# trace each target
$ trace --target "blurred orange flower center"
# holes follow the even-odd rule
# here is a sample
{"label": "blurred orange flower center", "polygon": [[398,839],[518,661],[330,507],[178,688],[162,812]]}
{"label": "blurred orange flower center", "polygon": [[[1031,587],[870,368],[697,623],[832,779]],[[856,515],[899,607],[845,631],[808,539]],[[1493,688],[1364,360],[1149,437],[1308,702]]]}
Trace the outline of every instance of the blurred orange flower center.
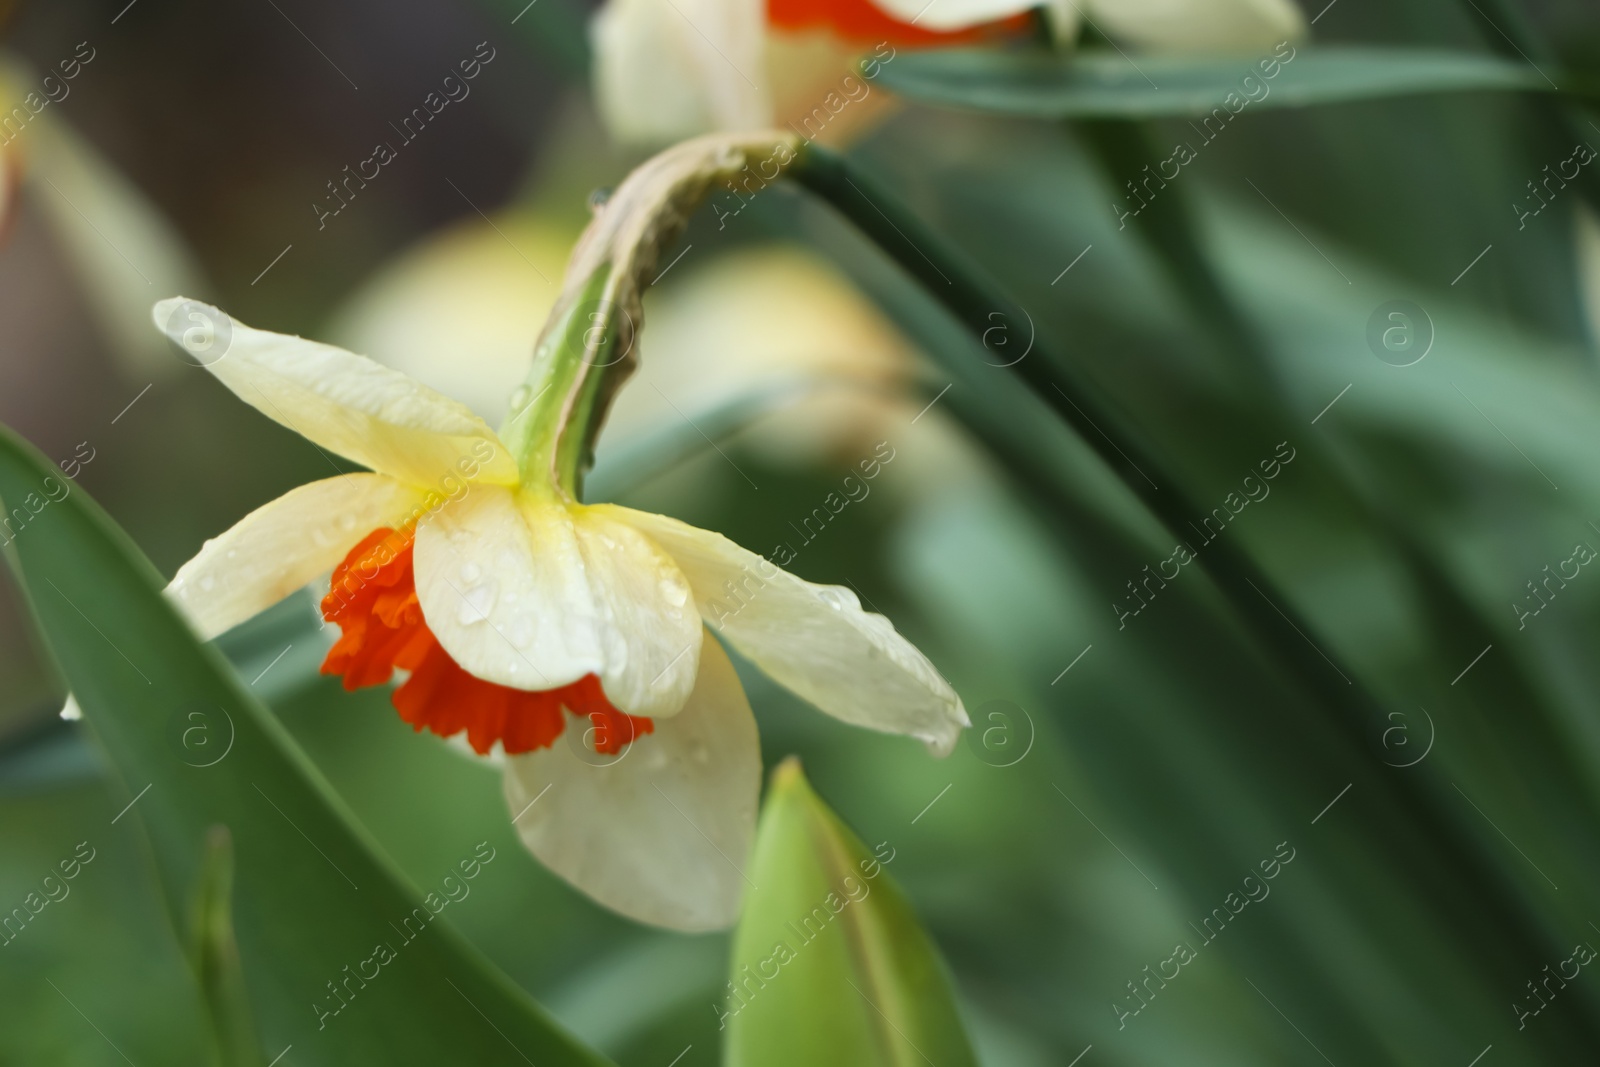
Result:
{"label": "blurred orange flower center", "polygon": [[333,573],[329,592],[320,603],[324,619],[340,626],[341,635],[322,664],[322,673],[341,675],[346,690],[387,683],[397,667],[410,675],[393,693],[393,702],[401,718],[420,732],[424,727],[445,738],[465,730],[473,750],[485,755],[498,740],[508,756],[550,746],[565,729],[564,709],[592,720],[595,750],[614,755],[638,736],[654,732],[652,719],[629,716],[613,707],[605,698],[598,678],[592,673],[569,685],[545,691],[525,691],[487,682],[468,673],[449,656],[426,625],[415,589],[413,567],[414,528],[374,530],[350,551]]}
{"label": "blurred orange flower center", "polygon": [[1016,36],[1026,33],[1034,23],[1032,14],[1026,12],[993,22],[953,31],[936,31],[898,20],[868,0],[767,0],[768,22],[775,27],[792,31],[827,28],[843,40],[859,44],[887,43],[908,45],[945,45],[980,41],[999,36]]}

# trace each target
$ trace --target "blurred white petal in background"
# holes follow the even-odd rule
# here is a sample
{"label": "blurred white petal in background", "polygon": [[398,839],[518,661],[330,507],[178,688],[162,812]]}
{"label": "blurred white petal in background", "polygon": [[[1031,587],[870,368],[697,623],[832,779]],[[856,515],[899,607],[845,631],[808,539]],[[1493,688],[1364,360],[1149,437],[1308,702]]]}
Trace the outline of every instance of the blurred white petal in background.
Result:
{"label": "blurred white petal in background", "polygon": [[526,212],[505,212],[490,221],[475,217],[431,236],[378,272],[346,303],[328,332],[333,343],[377,360],[463,402],[493,426],[504,416],[510,395],[527,374],[534,341],[553,304],[576,233]]}
{"label": "blurred white petal in background", "polygon": [[[131,181],[56,114],[56,105],[50,103],[31,116],[4,148],[7,175],[0,177],[0,204],[12,179],[20,180],[22,195],[41,212],[72,263],[95,323],[130,379],[170,374],[183,364],[173,358],[165,338],[149,329],[149,310],[155,301],[178,292],[209,293],[199,266],[174,227]],[[37,81],[25,67],[9,57],[0,57],[0,114],[10,115]]]}

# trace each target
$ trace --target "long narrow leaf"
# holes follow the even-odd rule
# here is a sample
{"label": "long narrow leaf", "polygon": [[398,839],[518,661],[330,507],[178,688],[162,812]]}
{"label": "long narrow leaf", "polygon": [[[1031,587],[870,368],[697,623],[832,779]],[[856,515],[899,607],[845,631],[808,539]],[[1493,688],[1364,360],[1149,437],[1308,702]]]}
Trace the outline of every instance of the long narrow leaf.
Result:
{"label": "long narrow leaf", "polygon": [[881,70],[882,85],[922,103],[1044,118],[1147,118],[1209,115],[1216,108],[1227,116],[1269,108],[1303,107],[1409,95],[1474,91],[1552,91],[1556,86],[1530,66],[1489,55],[1422,49],[1355,47],[1285,48],[1259,57],[1142,56],[1135,63],[1118,54],[1006,52],[989,49],[935,50],[899,56]]}
{"label": "long narrow leaf", "polygon": [[[435,893],[418,899],[273,717],[244,690],[216,651],[199,643],[160,592],[162,580],[129,540],[82,491],[49,475],[51,464],[7,430],[0,429],[0,494],[12,518],[12,557],[49,646],[133,802],[117,832],[145,824],[176,929],[187,929],[190,897],[201,875],[205,832],[217,823],[229,828],[236,857],[234,908],[242,967],[265,1053],[273,1057],[292,1046],[295,1064],[512,1064],[587,1065],[605,1062],[563,1033],[538,1007],[438,917],[451,902]],[[439,872],[446,887],[469,877],[495,878],[494,849],[464,839],[459,869]]]}

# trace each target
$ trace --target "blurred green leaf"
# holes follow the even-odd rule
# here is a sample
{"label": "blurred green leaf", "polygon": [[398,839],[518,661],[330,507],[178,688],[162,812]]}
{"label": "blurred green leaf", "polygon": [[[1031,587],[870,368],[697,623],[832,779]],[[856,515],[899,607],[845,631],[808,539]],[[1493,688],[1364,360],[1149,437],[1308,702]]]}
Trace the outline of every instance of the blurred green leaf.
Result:
{"label": "blurred green leaf", "polygon": [[732,975],[728,993],[726,1063],[736,1067],[836,1064],[937,1064],[948,1067],[976,1064],[956,1008],[945,969],[909,904],[883,868],[895,857],[887,841],[870,852],[813,791],[795,759],[775,769],[751,862],[751,887],[735,940]]}
{"label": "blurred green leaf", "polygon": [[[881,80],[886,87],[923,103],[1044,118],[1093,117],[1144,118],[1209,114],[1232,94],[1242,105],[1223,111],[1228,118],[1247,109],[1288,108],[1419,94],[1472,91],[1550,91],[1556,88],[1532,67],[1493,56],[1431,49],[1359,47],[1326,47],[1253,57],[1140,56],[1137,65],[1121,55],[1086,53],[1064,54],[983,49],[932,50],[900,56],[882,69]],[[1275,77],[1265,77],[1263,62],[1276,69]]]}
{"label": "blurred green leaf", "polygon": [[205,858],[195,904],[193,961],[202,997],[214,1033],[216,1062],[222,1067],[259,1067],[263,1063],[252,1020],[232,920],[232,904],[234,867],[231,837],[224,826],[215,826],[206,835]]}
{"label": "blurred green leaf", "polygon": [[747,391],[704,407],[689,416],[650,427],[624,440],[606,443],[610,446],[597,457],[596,466],[585,479],[585,497],[591,501],[619,499],[656,480],[690,460],[716,448],[772,414],[818,394],[847,391],[860,395],[886,392],[847,377],[809,374],[794,376]]}
{"label": "blurred green leaf", "polygon": [[[202,837],[215,824],[230,828],[239,864],[235,902],[240,956],[265,1049],[274,1056],[293,1046],[295,1064],[434,1064],[439,1062],[597,1064],[605,1060],[577,1044],[448,925],[432,921],[449,904],[435,893],[420,901],[282,729],[231,674],[219,653],[199,643],[161,593],[162,580],[121,531],[79,490],[50,476],[51,464],[8,430],[0,429],[0,499],[33,513],[15,534],[11,553],[37,619],[79,703],[126,788],[130,815],[146,826],[175,928],[186,926],[190,891],[202,879]],[[494,860],[463,840],[462,862]],[[208,738],[204,748],[193,744],[198,729]]]}

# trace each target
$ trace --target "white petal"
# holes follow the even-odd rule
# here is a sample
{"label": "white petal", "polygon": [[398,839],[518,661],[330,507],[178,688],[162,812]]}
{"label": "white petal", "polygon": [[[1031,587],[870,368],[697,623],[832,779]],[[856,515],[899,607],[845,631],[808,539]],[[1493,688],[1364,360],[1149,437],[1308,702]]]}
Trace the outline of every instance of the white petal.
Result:
{"label": "white petal", "polygon": [[203,639],[209,639],[261,612],[334,567],[364,536],[381,527],[399,527],[422,511],[425,493],[379,474],[353,473],[303,485],[255,510],[218,537],[207,541],[195,557],[182,566],[169,584],[165,593],[184,613]]}
{"label": "white petal", "polygon": [[950,31],[959,30],[1009,17],[1029,10],[1039,5],[1037,0],[872,0],[875,6],[899,21],[932,31]]}
{"label": "white petal", "polygon": [[156,326],[244,401],[314,443],[396,479],[449,496],[464,481],[517,484],[516,462],[488,425],[465,406],[392,369],[330,345],[250,328],[208,305],[176,298],[158,302],[152,311]]}
{"label": "white petal", "polygon": [[1272,49],[1275,45],[1304,37],[1308,28],[1299,9],[1289,0],[1079,0],[1098,29],[1111,36],[1150,51],[1184,53],[1252,52]]}
{"label": "white petal", "polygon": [[460,499],[447,504],[418,525],[413,558],[417,594],[426,622],[445,650],[466,671],[486,681],[524,690],[546,690],[566,685],[603,668],[597,614],[570,514],[564,506],[553,503],[524,505],[513,491],[497,486],[474,486]]}
{"label": "white petal", "polygon": [[827,713],[859,726],[918,737],[940,755],[948,753],[968,720],[959,697],[926,658],[882,616],[862,610],[854,594],[847,589],[807,583],[721,536],[666,517],[613,506],[602,506],[614,516],[639,528],[672,556],[693,587],[699,610],[709,624],[771,677]]}
{"label": "white petal", "polygon": [[707,638],[701,645],[696,687],[681,715],[655,722],[655,733],[639,737],[617,757],[602,756],[579,744],[581,721],[569,719],[566,733],[552,748],[509,758],[504,781],[508,804],[523,843],[547,867],[602,904],[639,921],[686,931],[720,930],[735,921],[745,883],[743,871],[754,834],[761,770],[756,724],[737,676],[717,641]]}
{"label": "white petal", "polygon": [[599,612],[599,630],[605,664],[600,676],[607,699],[616,707],[632,715],[655,717],[678,714],[693,688],[704,629],[691,599],[691,587],[672,559],[634,528],[592,508],[577,508],[573,517],[589,585]]}
{"label": "white petal", "polygon": [[494,486],[478,486],[419,525],[414,560],[419,599],[429,626],[449,654],[467,671],[490,682],[527,690],[554,689],[594,672],[613,706],[632,715],[655,717],[677,714],[692,690],[702,631],[687,581],[669,557],[632,527],[589,509],[534,498]]}
{"label": "white petal", "polygon": [[715,130],[748,131],[772,124],[772,111],[763,56],[765,33],[764,7],[758,0],[609,0],[590,24],[595,57],[595,91],[601,113],[613,135],[622,140],[648,144],[662,144]]}

